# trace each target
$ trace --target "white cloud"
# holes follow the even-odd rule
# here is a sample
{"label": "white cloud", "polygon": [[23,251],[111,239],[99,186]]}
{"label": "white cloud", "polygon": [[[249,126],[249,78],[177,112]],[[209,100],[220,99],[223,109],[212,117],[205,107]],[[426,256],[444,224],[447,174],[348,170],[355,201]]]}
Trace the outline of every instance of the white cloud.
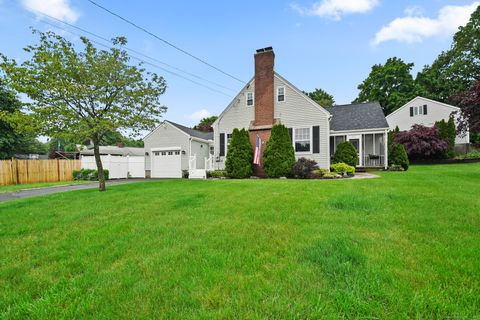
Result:
{"label": "white cloud", "polygon": [[76,22],[80,15],[78,11],[71,7],[69,0],[20,0],[24,8],[36,14],[41,17],[41,13],[48,15],[60,20],[65,21],[72,23]]}
{"label": "white cloud", "polygon": [[410,43],[421,42],[427,38],[439,36],[448,36],[456,32],[459,26],[464,26],[469,20],[471,15],[480,4],[478,1],[470,5],[460,6],[445,6],[441,8],[437,17],[433,18],[425,17],[422,13],[417,10],[410,10],[407,8],[406,12],[407,16],[395,19],[386,26],[382,27],[376,34],[372,44],[377,45],[384,42],[393,40],[405,43]]}
{"label": "white cloud", "polygon": [[198,121],[204,118],[209,117],[212,115],[209,111],[205,109],[201,109],[201,110],[196,111],[186,117],[192,120]]}
{"label": "white cloud", "polygon": [[336,20],[340,20],[342,16],[348,14],[361,13],[365,13],[371,10],[379,4],[379,0],[323,0],[313,4],[310,8],[305,8],[300,6],[296,4],[292,4],[291,7],[300,14],[305,15],[312,15],[322,17],[327,17]]}

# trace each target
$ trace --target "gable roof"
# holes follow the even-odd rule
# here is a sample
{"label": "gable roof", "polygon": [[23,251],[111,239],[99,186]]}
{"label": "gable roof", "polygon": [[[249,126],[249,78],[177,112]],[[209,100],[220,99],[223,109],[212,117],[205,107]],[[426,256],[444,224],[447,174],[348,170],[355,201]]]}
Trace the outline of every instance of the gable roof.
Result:
{"label": "gable roof", "polygon": [[450,108],[456,111],[460,110],[460,108],[455,106],[451,105],[438,101],[434,100],[419,96],[417,96],[405,104],[388,115],[385,117],[388,118],[393,115],[400,111],[401,109],[405,108],[416,100],[423,100],[427,102],[434,103]]}
{"label": "gable roof", "polygon": [[365,129],[370,129],[387,128],[389,127],[382,109],[378,102],[371,102],[369,103],[338,105],[328,107],[328,111],[333,115],[330,125],[331,130],[336,131],[343,131]]}
{"label": "gable roof", "polygon": [[192,129],[174,122],[167,120],[165,121],[167,122],[184,132],[188,135],[194,137],[206,140],[213,140],[213,132],[203,132],[198,130]]}

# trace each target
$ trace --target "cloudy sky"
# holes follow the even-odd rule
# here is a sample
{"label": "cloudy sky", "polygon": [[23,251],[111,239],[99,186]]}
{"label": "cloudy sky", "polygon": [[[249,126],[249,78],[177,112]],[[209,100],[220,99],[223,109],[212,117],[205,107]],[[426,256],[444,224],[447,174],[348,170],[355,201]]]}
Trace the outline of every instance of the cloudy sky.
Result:
{"label": "cloudy sky", "polygon": [[[273,46],[276,54],[276,70],[299,88],[307,91],[320,87],[331,93],[338,104],[351,102],[357,95],[357,86],[368,74],[373,63],[382,63],[389,57],[396,56],[415,64],[414,74],[450,46],[452,36],[458,27],[465,24],[480,1],[464,0],[331,0],[309,1],[304,0],[238,1],[162,1],[144,0],[128,1],[94,0],[99,4],[143,27],[165,40],[207,62],[241,81],[236,80],[198,61],[97,7],[87,0],[0,0],[0,52],[20,61],[29,56],[21,49],[37,40],[30,32],[31,27],[41,30],[55,30],[77,44],[80,31],[59,21],[87,30],[108,39],[122,34],[129,39],[128,48],[136,51],[136,56],[151,63],[146,68],[165,77],[169,87],[162,101],[169,108],[165,118],[188,125],[194,125],[200,118],[221,112],[242,87],[253,75],[253,54],[257,48]],[[106,42],[89,36],[100,43]]]}

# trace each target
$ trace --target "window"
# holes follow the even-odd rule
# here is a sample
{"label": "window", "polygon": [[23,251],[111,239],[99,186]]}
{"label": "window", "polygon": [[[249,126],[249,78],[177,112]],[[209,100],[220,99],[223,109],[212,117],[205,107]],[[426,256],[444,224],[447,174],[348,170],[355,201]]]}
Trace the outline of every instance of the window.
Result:
{"label": "window", "polygon": [[180,155],[180,151],[175,151],[175,155]]}
{"label": "window", "polygon": [[168,155],[173,155],[173,153],[174,152],[170,151],[169,150]]}
{"label": "window", "polygon": [[164,156],[166,155],[166,152],[161,152],[161,155]]}
{"label": "window", "polygon": [[247,92],[247,101],[246,99],[247,106],[253,106],[254,104],[254,97],[253,92]]}
{"label": "window", "polygon": [[311,150],[311,135],[310,128],[297,128],[299,129],[295,129],[295,152],[310,152]]}
{"label": "window", "polygon": [[410,116],[425,115],[427,114],[427,105],[422,105],[420,106],[416,106],[410,107]]}
{"label": "window", "polygon": [[229,145],[232,138],[232,134],[227,134],[227,147]]}
{"label": "window", "polygon": [[338,145],[341,143],[346,141],[346,137],[344,136],[331,136],[330,139],[330,156],[333,157]]}
{"label": "window", "polygon": [[277,90],[277,102],[281,102],[285,101],[285,87],[278,87]]}

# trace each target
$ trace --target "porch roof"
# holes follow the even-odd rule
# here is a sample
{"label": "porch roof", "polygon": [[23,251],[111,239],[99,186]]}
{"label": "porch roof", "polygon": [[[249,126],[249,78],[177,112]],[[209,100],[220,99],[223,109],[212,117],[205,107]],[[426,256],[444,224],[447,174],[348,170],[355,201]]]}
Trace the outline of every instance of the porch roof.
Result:
{"label": "porch roof", "polygon": [[385,129],[389,127],[381,106],[378,102],[371,102],[369,103],[337,105],[326,108],[332,115],[330,126],[331,130],[336,131],[361,130],[362,129]]}

